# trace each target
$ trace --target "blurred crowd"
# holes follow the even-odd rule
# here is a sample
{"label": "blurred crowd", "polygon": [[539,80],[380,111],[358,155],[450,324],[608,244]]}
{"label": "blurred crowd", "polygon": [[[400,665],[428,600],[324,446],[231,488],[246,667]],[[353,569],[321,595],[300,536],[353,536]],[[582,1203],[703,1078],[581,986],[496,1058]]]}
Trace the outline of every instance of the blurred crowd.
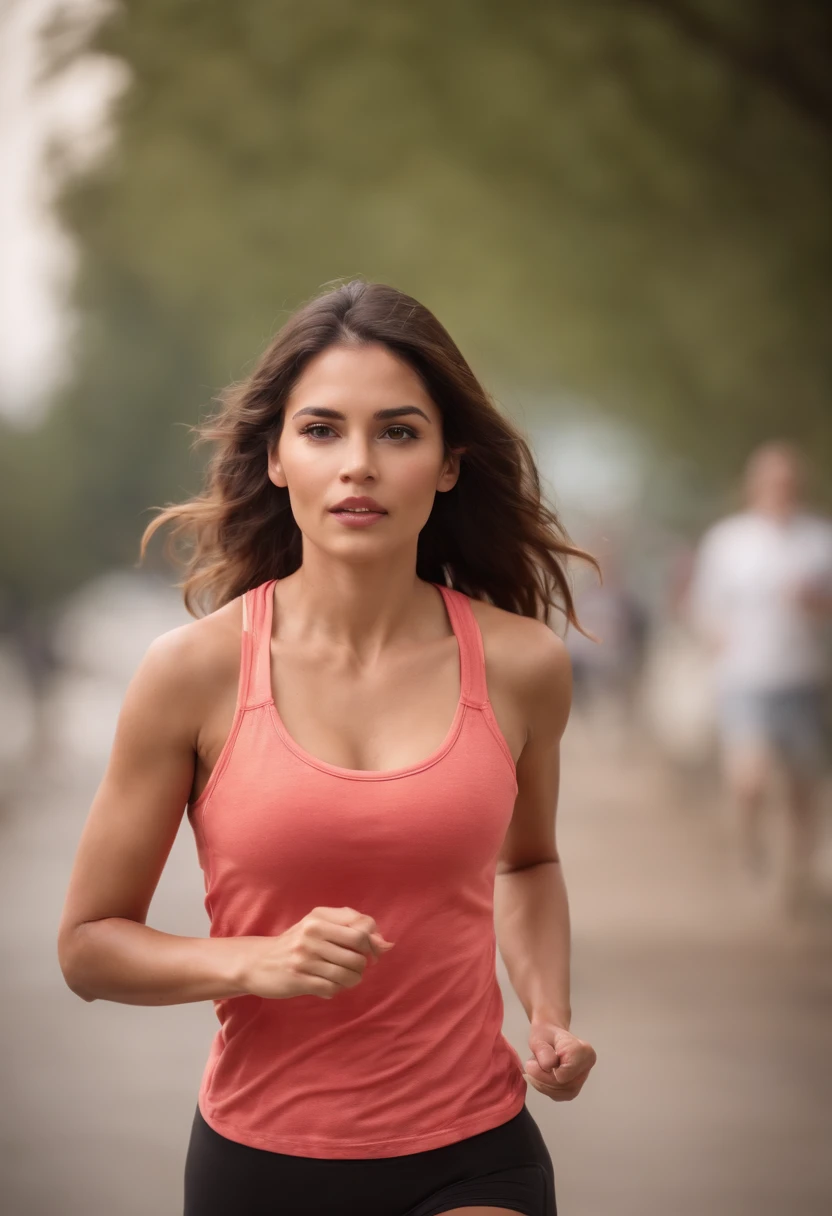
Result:
{"label": "blurred crowd", "polygon": [[781,909],[793,914],[810,909],[819,895],[816,859],[823,837],[825,785],[832,748],[832,521],[812,506],[808,498],[809,470],[805,455],[791,443],[771,440],[751,452],[742,479],[743,501],[739,508],[712,522],[697,545],[671,566],[660,613],[649,611],[615,549],[601,554],[603,581],[581,583],[575,598],[585,634],[572,630],[567,636],[574,671],[574,713],[593,716],[598,728],[614,731],[624,746],[638,746],[647,734],[671,755],[680,732],[693,740],[700,764],[712,763],[718,775],[738,856],[749,877],[773,881]]}

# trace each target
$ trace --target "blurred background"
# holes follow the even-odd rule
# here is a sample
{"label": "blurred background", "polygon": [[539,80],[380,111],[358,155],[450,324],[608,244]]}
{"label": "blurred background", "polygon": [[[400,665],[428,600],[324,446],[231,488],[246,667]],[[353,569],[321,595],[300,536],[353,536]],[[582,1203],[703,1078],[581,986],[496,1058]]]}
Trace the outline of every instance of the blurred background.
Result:
{"label": "blurred background", "polygon": [[[1,1115],[4,1210],[11,1216],[134,1216],[181,1211],[181,1173],[200,1076],[216,1024],[211,1004],[154,1009],[82,1002],[64,986],[55,955],[57,926],[78,837],[107,758],[122,694],[150,639],[188,619],[157,545],[139,569],[138,540],[155,507],[197,491],[202,472],[190,433],[223,385],[244,375],[288,313],[330,281],[356,275],[397,285],[433,310],[536,452],[545,490],[574,539],[602,558],[604,589],[576,571],[578,604],[603,640],[591,650],[572,638],[577,697],[565,740],[558,832],[574,921],[574,1031],[594,1044],[600,1060],[578,1101],[557,1105],[530,1089],[528,1100],[554,1159],[560,1208],[571,1216],[820,1215],[832,1211],[832,832],[829,764],[822,774],[814,901],[797,916],[784,914],[772,868],[761,876],[744,863],[719,775],[715,698],[708,652],[684,605],[702,534],[742,506],[742,470],[757,444],[788,438],[808,456],[807,503],[823,519],[832,506],[832,9],[820,0],[561,0],[551,3],[248,0],[235,6],[211,0],[2,0],[0,23],[0,803],[5,1101]],[[208,934],[191,828],[184,821],[147,922],[171,933]],[[508,1038],[524,1053],[528,1025],[500,964]],[[769,850],[776,858],[783,837],[782,788],[767,793]]]}

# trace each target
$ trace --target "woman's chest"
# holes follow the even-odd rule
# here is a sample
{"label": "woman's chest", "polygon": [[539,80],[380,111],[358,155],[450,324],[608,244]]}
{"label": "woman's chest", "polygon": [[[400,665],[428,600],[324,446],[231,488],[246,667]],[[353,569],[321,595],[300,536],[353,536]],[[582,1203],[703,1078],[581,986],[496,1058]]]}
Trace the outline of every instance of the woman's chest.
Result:
{"label": "woman's chest", "polygon": [[[271,647],[271,684],[275,717],[290,741],[304,754],[328,765],[355,771],[380,772],[418,765],[442,748],[459,717],[460,682],[459,653],[455,638],[447,637],[418,653],[398,655],[378,668],[359,673],[311,656],[293,655]],[[510,648],[482,627],[488,693],[496,722],[515,764],[525,741],[525,718],[516,671],[510,661]],[[232,727],[236,704],[236,685],[227,680],[213,704],[207,707],[199,742],[193,799],[204,789]]]}

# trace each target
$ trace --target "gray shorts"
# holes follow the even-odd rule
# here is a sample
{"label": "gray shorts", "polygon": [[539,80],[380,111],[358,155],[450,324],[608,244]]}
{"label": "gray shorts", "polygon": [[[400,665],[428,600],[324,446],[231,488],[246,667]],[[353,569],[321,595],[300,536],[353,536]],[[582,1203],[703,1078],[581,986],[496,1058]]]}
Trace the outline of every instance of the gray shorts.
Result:
{"label": "gray shorts", "polygon": [[724,744],[763,743],[776,751],[789,766],[809,775],[817,775],[825,770],[829,757],[829,746],[827,720],[827,692],[821,685],[806,685],[774,690],[740,689],[723,690],[719,697],[718,710],[719,731]]}

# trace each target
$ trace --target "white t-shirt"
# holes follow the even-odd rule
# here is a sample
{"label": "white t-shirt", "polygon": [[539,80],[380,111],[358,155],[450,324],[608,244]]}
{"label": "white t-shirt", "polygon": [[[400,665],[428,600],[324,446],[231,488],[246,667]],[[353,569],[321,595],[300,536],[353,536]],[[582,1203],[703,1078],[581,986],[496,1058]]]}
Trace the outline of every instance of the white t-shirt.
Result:
{"label": "white t-shirt", "polygon": [[695,624],[720,634],[725,641],[715,658],[716,683],[725,688],[772,689],[822,683],[827,676],[830,658],[828,617],[812,614],[796,600],[794,592],[806,583],[828,594],[832,592],[832,521],[802,511],[780,522],[755,511],[747,511],[722,519],[705,534],[697,554],[691,591],[691,608]]}

